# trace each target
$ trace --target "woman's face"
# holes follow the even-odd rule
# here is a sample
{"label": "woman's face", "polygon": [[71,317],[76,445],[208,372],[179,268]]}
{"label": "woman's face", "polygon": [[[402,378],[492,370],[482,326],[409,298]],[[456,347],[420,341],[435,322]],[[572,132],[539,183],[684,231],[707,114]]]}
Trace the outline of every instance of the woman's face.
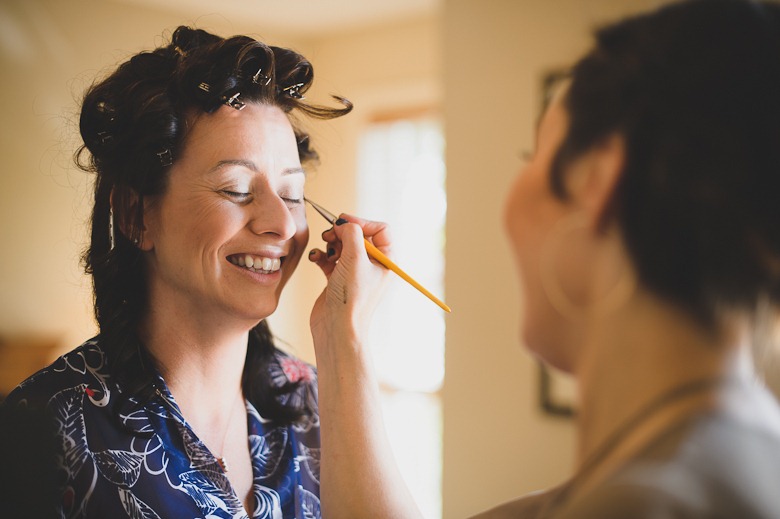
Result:
{"label": "woman's face", "polygon": [[[543,251],[556,225],[573,210],[551,191],[550,182],[551,163],[567,131],[568,118],[559,93],[552,101],[542,118],[537,131],[535,151],[515,180],[505,204],[504,221],[518,268],[523,299],[522,337],[527,347],[545,361],[568,372],[572,369],[572,332],[570,324],[551,305],[543,286],[541,268]],[[569,274],[564,272],[564,279]]]}
{"label": "woman's face", "polygon": [[283,287],[293,273],[308,242],[308,230],[303,199],[305,176],[300,163],[295,136],[288,118],[279,108],[249,102],[242,111],[225,106],[210,114],[194,117],[181,155],[171,168],[166,193],[152,199],[146,207],[142,248],[147,251],[151,312],[160,304],[173,309],[180,315],[206,322],[213,318],[224,324],[233,318],[252,326],[275,311]]}

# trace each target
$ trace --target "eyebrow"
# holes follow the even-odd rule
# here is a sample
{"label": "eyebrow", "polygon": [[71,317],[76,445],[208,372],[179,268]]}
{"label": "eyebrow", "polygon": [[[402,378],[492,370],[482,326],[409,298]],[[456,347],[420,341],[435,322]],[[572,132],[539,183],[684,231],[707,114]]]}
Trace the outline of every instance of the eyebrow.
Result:
{"label": "eyebrow", "polygon": [[[244,167],[254,172],[259,172],[259,169],[253,161],[241,159],[227,159],[218,161],[216,165],[209,169],[208,173],[214,172],[226,166],[230,166],[231,165]],[[305,174],[305,170],[301,167],[293,167],[284,169],[281,174],[283,175],[300,174]]]}

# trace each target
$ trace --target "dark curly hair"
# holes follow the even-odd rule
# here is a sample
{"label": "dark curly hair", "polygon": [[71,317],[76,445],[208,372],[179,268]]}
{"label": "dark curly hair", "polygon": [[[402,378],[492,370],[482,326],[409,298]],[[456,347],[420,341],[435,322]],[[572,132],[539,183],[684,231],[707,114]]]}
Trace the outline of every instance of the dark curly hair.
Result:
{"label": "dark curly hair", "polygon": [[[346,99],[335,97],[341,106],[334,108],[304,103],[303,96],[313,81],[313,67],[303,56],[289,49],[270,46],[246,36],[222,38],[202,30],[181,26],[173,32],[170,44],[132,56],[106,78],[87,89],[82,105],[79,129],[84,142],[75,155],[78,167],[96,174],[90,243],[83,255],[85,270],[93,278],[94,310],[99,329],[99,338],[112,374],[123,387],[122,398],[145,402],[154,394],[153,373],[147,365],[152,362],[138,334],[137,327],[147,307],[146,272],[140,251],[134,244],[142,228],[144,198],[165,192],[170,164],[175,161],[184,143],[188,117],[195,113],[211,112],[225,103],[257,102],[279,107],[286,113],[297,111],[317,119],[331,119],[348,113],[353,107]],[[270,418],[288,423],[307,411],[283,405],[279,397],[292,390],[292,386],[277,388],[272,383],[267,370],[274,354],[273,338],[266,323],[262,320],[250,333],[243,378],[244,394]],[[306,134],[291,117],[302,164],[317,159]],[[110,241],[111,210],[117,225],[113,248]]]}
{"label": "dark curly hair", "polygon": [[753,312],[761,301],[780,303],[780,50],[780,5],[743,0],[693,0],[675,3],[653,12],[619,22],[597,31],[595,48],[574,65],[564,103],[571,123],[553,164],[552,188],[561,198],[566,196],[563,179],[565,166],[609,134],[620,133],[626,140],[626,162],[607,215],[618,223],[641,283],[658,294],[679,305],[707,326],[712,326],[721,308],[743,309]]}

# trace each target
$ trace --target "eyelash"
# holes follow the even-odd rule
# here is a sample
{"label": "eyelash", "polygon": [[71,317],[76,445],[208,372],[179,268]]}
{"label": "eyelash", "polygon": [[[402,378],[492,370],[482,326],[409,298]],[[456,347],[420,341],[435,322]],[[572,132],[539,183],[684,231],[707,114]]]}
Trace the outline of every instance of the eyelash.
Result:
{"label": "eyelash", "polygon": [[[222,193],[231,198],[235,199],[240,202],[246,202],[251,197],[251,193],[238,192],[227,190],[222,190]],[[298,199],[283,197],[280,198],[287,203],[295,205],[299,205],[303,203],[303,198]]]}
{"label": "eyelash", "polygon": [[232,191],[228,190],[222,190],[222,193],[229,197],[237,200],[241,202],[247,201],[251,195],[251,193],[239,192]]}

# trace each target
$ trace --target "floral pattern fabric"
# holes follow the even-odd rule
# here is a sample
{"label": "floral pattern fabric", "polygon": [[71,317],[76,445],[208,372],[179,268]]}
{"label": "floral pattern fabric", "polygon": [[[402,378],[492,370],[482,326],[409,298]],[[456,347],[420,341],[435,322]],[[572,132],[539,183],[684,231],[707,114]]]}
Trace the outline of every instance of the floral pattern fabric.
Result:
{"label": "floral pattern fabric", "polygon": [[[111,378],[105,366],[105,355],[97,341],[92,339],[25,381],[10,394],[4,404],[43,409],[54,419],[60,444],[58,464],[64,484],[60,512],[61,517],[129,517],[135,519],[180,518],[248,518],[246,511],[216,459],[182,417],[163,379],[157,376],[157,396],[142,406],[135,401],[114,398],[122,391]],[[248,440],[253,469],[254,519],[312,519],[320,517],[319,492],[319,419],[317,411],[316,371],[309,365],[278,351],[269,375],[277,384],[300,381],[298,389],[285,397],[306,404],[314,413],[291,425],[279,426],[264,418],[250,402],[246,402],[248,418]],[[121,421],[116,419],[117,405]]]}

